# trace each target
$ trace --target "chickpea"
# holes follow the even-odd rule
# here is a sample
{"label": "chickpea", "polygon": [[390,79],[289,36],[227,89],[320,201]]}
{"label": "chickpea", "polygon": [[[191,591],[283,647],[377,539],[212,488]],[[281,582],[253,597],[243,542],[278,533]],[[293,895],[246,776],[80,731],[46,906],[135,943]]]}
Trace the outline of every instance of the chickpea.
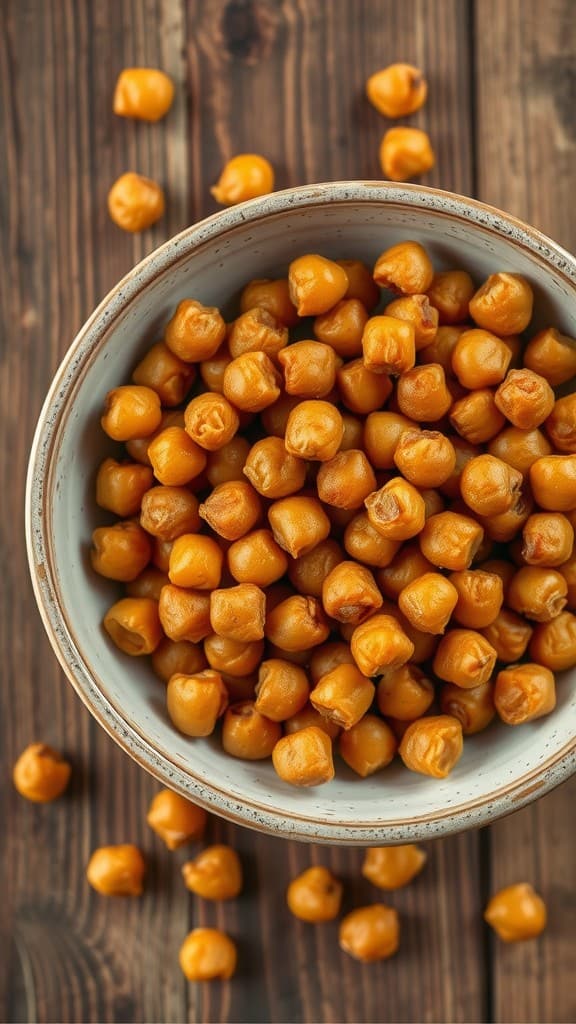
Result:
{"label": "chickpea", "polygon": [[236,852],[232,847],[225,845],[213,845],[204,849],[192,860],[186,862],[182,867],[182,875],[186,888],[197,895],[205,899],[219,901],[236,898],[241,892],[243,883],[241,862]]}
{"label": "chickpea", "polygon": [[573,551],[574,539],[574,529],[566,516],[560,513],[537,513],[530,516],[524,525],[523,530],[522,558],[528,565],[548,567],[559,567],[569,559]]}
{"label": "chickpea", "polygon": [[234,640],[215,633],[209,635],[204,641],[204,653],[210,668],[233,677],[246,677],[256,669],[260,663],[264,652],[264,644],[260,641],[244,641]]}
{"label": "chickpea", "polygon": [[340,452],[332,459],[322,463],[316,480],[319,499],[325,503],[338,508],[355,510],[361,508],[368,495],[376,489],[376,476],[363,450],[352,450]]}
{"label": "chickpea", "polygon": [[401,591],[409,584],[423,575],[433,571],[433,566],[423,555],[417,544],[406,544],[401,546],[394,558],[378,575],[378,582],[383,593],[392,600],[397,600]]}
{"label": "chickpea", "polygon": [[217,721],[224,713],[228,704],[228,694],[220,673],[212,669],[207,669],[192,675],[175,674],[169,680],[166,694],[168,715],[176,728],[183,734],[193,737],[208,737],[214,730]]}
{"label": "chickpea", "polygon": [[269,357],[262,351],[247,352],[233,360],[225,369],[223,381],[224,396],[239,409],[252,413],[260,412],[277,400],[280,394],[280,377]]}
{"label": "chickpea", "polygon": [[480,516],[492,516],[507,512],[513,507],[521,488],[523,479],[521,473],[506,463],[489,454],[484,454],[470,460],[463,468],[460,480],[461,494],[467,505]]}
{"label": "chickpea", "polygon": [[315,318],[314,325],[314,334],[318,341],[329,345],[338,356],[345,358],[357,357],[362,354],[362,335],[368,319],[368,313],[363,303],[358,298],[343,298],[331,310]]}
{"label": "chickpea", "polygon": [[272,313],[265,309],[254,307],[241,314],[232,324],[228,337],[228,348],[233,359],[249,351],[261,351],[274,360],[288,343],[289,337],[288,328],[275,317]]}
{"label": "chickpea", "polygon": [[288,327],[294,327],[298,322],[298,314],[290,299],[289,288],[289,283],[287,279],[256,279],[249,282],[242,291],[240,298],[240,309],[242,314],[255,307],[268,312],[278,321]]}
{"label": "chickpea", "polygon": [[125,442],[125,447],[127,455],[136,463],[151,467],[151,465],[148,455],[148,448],[150,443],[159,432],[169,426],[184,426],[184,418],[181,411],[175,409],[171,409],[161,413],[161,417],[159,425],[152,433],[147,436],[134,439]]}
{"label": "chickpea", "polygon": [[445,510],[445,503],[441,494],[437,491],[433,489],[422,489],[420,492],[425,504],[425,515],[426,519]]}
{"label": "chickpea", "polygon": [[116,441],[127,441],[148,436],[159,427],[162,416],[159,397],[151,388],[127,385],[110,390],[106,397],[104,411],[101,421],[102,428],[109,437]]}
{"label": "chickpea", "polygon": [[210,189],[211,194],[218,203],[225,206],[231,206],[272,192],[274,188],[274,171],[269,161],[261,155],[250,153],[238,155],[229,160],[224,167],[217,184]]}
{"label": "chickpea", "polygon": [[133,516],[138,514],[143,496],[151,487],[153,482],[153,473],[149,467],[135,463],[120,463],[110,457],[102,462],[98,470],[96,485],[96,503],[101,507],[123,518]]}
{"label": "chickpea", "polygon": [[169,567],[169,576],[171,583],[179,587],[190,588],[201,590],[212,590],[220,585],[223,561],[223,553],[216,541],[209,537],[197,534],[184,534],[175,540],[170,554]]}
{"label": "chickpea", "polygon": [[506,608],[502,608],[498,615],[490,625],[482,629],[482,633],[497,653],[498,660],[510,663],[521,659],[527,650],[533,631],[532,627],[516,613]]}
{"label": "chickpea", "polygon": [[97,528],[92,535],[92,544],[90,553],[92,568],[101,575],[107,578],[124,582],[134,581],[149,563],[152,551],[149,536],[136,522],[128,520],[119,522],[111,526]]}
{"label": "chickpea", "polygon": [[158,183],[151,179],[135,172],[126,172],[119,177],[110,188],[107,199],[108,211],[113,222],[124,231],[135,233],[145,230],[161,219],[165,211],[165,198],[164,191]]}
{"label": "chickpea", "polygon": [[288,275],[291,302],[296,306],[299,316],[317,316],[329,311],[343,298],[348,288],[348,279],[345,271],[340,265],[320,255],[305,255],[295,259],[290,265]]}
{"label": "chickpea", "polygon": [[247,676],[232,676],[225,673],[221,673],[228,693],[230,703],[237,704],[247,701],[253,701],[255,697],[255,691],[257,680],[257,673],[252,673]]}
{"label": "chickpea", "polygon": [[556,401],[552,410],[546,421],[545,426],[548,435],[557,451],[564,454],[576,454],[576,393],[572,393],[561,398]]}
{"label": "chickpea", "polygon": [[171,352],[163,342],[153,345],[133,371],[132,378],[134,384],[149,387],[157,393],[163,406],[170,407],[179,405],[184,399],[196,377],[195,367],[188,363],[184,362]]}
{"label": "chickpea", "polygon": [[337,372],[337,384],[342,403],[352,412],[361,415],[366,415],[382,407],[392,392],[392,385],[388,376],[382,372],[375,373],[369,370],[362,359],[356,359],[344,364]]}
{"label": "chickpea", "polygon": [[540,718],[552,711],[556,704],[555,682],[553,673],[550,669],[538,664],[522,664],[508,666],[497,674],[494,692],[494,703],[499,716],[507,725],[517,725]]}
{"label": "chickpea", "polygon": [[158,614],[158,602],[145,598],[124,598],[115,603],[105,614],[103,624],[105,631],[118,649],[131,656],[140,656],[152,653],[156,648],[163,637]]}
{"label": "chickpea", "polygon": [[341,452],[362,449],[363,444],[364,424],[362,419],[345,411],[342,416],[344,430],[340,450]]}
{"label": "chickpea", "polygon": [[304,496],[292,496],[273,502],[268,511],[268,517],[275,541],[294,558],[308,553],[319,543],[328,537],[330,530],[330,522],[319,501],[315,498]]}
{"label": "chickpea", "polygon": [[362,337],[363,362],[366,369],[374,373],[384,373],[390,375],[400,375],[415,365],[415,329],[412,322],[389,315],[379,315],[371,318],[367,321]]}
{"label": "chickpea", "polygon": [[545,903],[529,883],[517,883],[501,890],[490,899],[484,914],[484,918],[497,934],[503,942],[517,942],[535,938],[545,929],[547,916]]}
{"label": "chickpea", "polygon": [[495,395],[495,402],[498,408],[514,426],[524,430],[531,430],[536,428],[547,419],[554,407],[555,399],[554,392],[544,377],[526,369],[509,370],[505,379],[498,388]]}
{"label": "chickpea", "polygon": [[456,456],[454,448],[449,439],[439,432],[424,430],[406,430],[401,435],[394,453],[394,464],[411,484],[421,488],[431,488],[438,487],[450,477],[456,467]]}
{"label": "chickpea", "polygon": [[417,241],[404,241],[393,246],[381,254],[376,262],[373,275],[376,282],[379,286],[404,294],[424,294],[432,284],[434,273],[431,261],[425,250]]}
{"label": "chickpea", "polygon": [[225,752],[231,756],[245,760],[261,760],[269,758],[281,736],[281,727],[278,723],[267,718],[257,710],[253,701],[247,700],[242,702],[233,704],[229,707],[224,718],[222,732],[222,745]]}
{"label": "chickpea", "polygon": [[210,597],[210,620],[213,631],[221,637],[241,643],[246,643],[261,640],[264,636],[265,608],[265,595],[259,587],[250,583],[243,583],[236,586],[212,591]]}
{"label": "chickpea", "polygon": [[399,924],[397,911],[382,904],[374,904],[370,906],[357,908],[343,918],[340,925],[339,934],[340,948],[354,958],[363,962],[373,962],[389,958],[397,952],[399,944]]}
{"label": "chickpea", "polygon": [[326,867],[314,866],[307,869],[293,880],[288,887],[286,897],[288,908],[295,917],[309,923],[316,923],[334,920],[340,912],[343,888],[341,884]]}
{"label": "chickpea", "polygon": [[419,541],[422,554],[433,565],[457,571],[469,568],[483,540],[484,532],[482,528],[474,519],[448,510],[427,519],[419,536]]}
{"label": "chickpea", "polygon": [[568,381],[576,375],[576,343],[574,339],[560,333],[556,328],[548,328],[539,332],[530,340],[523,353],[524,365],[531,370],[539,374],[547,380],[552,387],[556,387]]}
{"label": "chickpea", "polygon": [[492,558],[481,563],[478,567],[484,571],[496,574],[501,578],[503,586],[504,597],[506,598],[509,585],[516,571],[515,567],[510,562],[503,559]]}
{"label": "chickpea", "polygon": [[151,598],[158,601],[160,597],[161,590],[169,581],[167,574],[152,566],[150,566],[142,571],[134,580],[127,583],[126,588],[126,596]]}
{"label": "chickpea", "polygon": [[208,591],[184,589],[170,584],[162,588],[158,606],[159,616],[163,631],[169,639],[175,642],[187,641],[194,644],[199,642],[212,633],[210,622],[210,596]]}
{"label": "chickpea", "polygon": [[164,340],[168,348],[184,362],[198,362],[212,358],[220,347],[226,336],[226,324],[219,311],[214,307],[208,307],[195,300],[186,299],[180,302],[173,316],[165,328]]}
{"label": "chickpea", "polygon": [[296,591],[304,595],[321,598],[323,585],[326,578],[338,564],[343,561],[344,556],[339,544],[334,540],[328,539],[321,542],[305,555],[291,561],[288,571],[289,578]]}
{"label": "chickpea", "polygon": [[291,735],[297,732],[312,726],[322,731],[332,740],[336,738],[341,731],[339,726],[332,721],[320,715],[318,711],[309,704],[306,704],[303,709],[292,716],[284,722],[285,735]]}
{"label": "chickpea", "polygon": [[441,419],[448,411],[452,404],[452,397],[446,383],[445,373],[441,365],[429,363],[423,366],[417,366],[403,374],[398,381],[397,392],[397,399],[399,408],[402,414],[416,421],[432,422]]}
{"label": "chickpea", "polygon": [[531,321],[533,302],[533,292],[527,281],[521,275],[502,272],[491,275],[471,298],[469,305],[470,315],[479,327],[503,336],[518,334],[525,330]]}
{"label": "chickpea", "polygon": [[[487,388],[483,388],[472,392],[453,403],[449,415],[450,422],[454,429],[467,441],[474,445],[482,444],[496,437],[505,425],[505,418],[495,402],[494,392]],[[495,450],[492,454],[499,455]]]}
{"label": "chickpea", "polygon": [[457,603],[453,612],[454,620],[465,627],[477,630],[491,625],[500,613],[504,599],[503,581],[499,575],[479,569],[458,571],[451,573],[449,580],[456,590],[457,596]]}
{"label": "chickpea", "polygon": [[174,85],[169,76],[158,68],[124,68],[117,79],[113,100],[113,110],[116,115],[129,118],[134,118],[150,122],[156,122],[164,117],[171,108],[174,96]]}
{"label": "chickpea", "polygon": [[256,696],[255,708],[259,713],[276,722],[284,721],[301,711],[308,701],[309,685],[306,673],[302,668],[287,661],[280,659],[273,658],[262,662],[259,669]]}
{"label": "chickpea", "polygon": [[390,847],[382,847],[370,848],[366,851],[362,867],[362,875],[376,887],[385,891],[394,891],[407,885],[423,870],[428,856],[422,848],[412,844]]}
{"label": "chickpea", "polygon": [[463,735],[474,735],[488,727],[494,718],[496,713],[494,702],[494,688],[491,680],[480,685],[469,689],[448,683],[444,684],[440,691],[440,708],[443,714],[451,716],[461,723]]}
{"label": "chickpea", "polygon": [[309,665],[309,673],[313,684],[316,685],[324,675],[340,665],[344,664],[353,665],[354,661],[348,644],[341,641],[334,641],[326,644],[319,648],[316,648],[312,654]]}
{"label": "chickpea", "polygon": [[250,443],[243,437],[235,436],[232,440],[216,451],[208,454],[206,473],[207,480],[212,487],[225,482],[243,479],[243,471],[250,449]]}
{"label": "chickpea", "polygon": [[45,803],[50,802],[60,797],[67,787],[71,777],[71,764],[65,760],[61,754],[45,744],[35,743],[28,746],[20,755],[14,765],[12,776],[14,785],[20,795],[28,800],[38,803]]}
{"label": "chickpea", "polygon": [[140,524],[151,535],[165,541],[172,541],[186,533],[192,533],[200,528],[200,520],[198,512],[198,502],[194,495],[186,488],[164,486],[151,488],[142,498]]}
{"label": "chickpea", "polygon": [[455,345],[452,357],[452,368],[461,385],[471,390],[499,385],[505,378],[512,356],[510,349],[500,338],[483,329],[471,329],[463,332]]}
{"label": "chickpea", "polygon": [[380,712],[387,718],[392,718],[399,721],[412,721],[425,715],[434,700],[434,686],[424,673],[413,664],[408,664],[385,674],[379,681],[377,689],[377,702]]}
{"label": "chickpea", "polygon": [[[153,566],[163,573],[166,577],[166,583],[169,583],[168,573],[169,567],[169,559],[174,542],[155,537],[153,540],[153,547],[152,560]],[[133,596],[154,596],[152,595],[130,595]]]}
{"label": "chickpea", "polygon": [[564,562],[559,568],[560,573],[564,576],[567,584],[567,607],[573,611],[576,610],[576,551],[574,551],[570,558]]}
{"label": "chickpea", "polygon": [[431,285],[427,292],[427,296],[431,304],[437,311],[440,325],[459,325],[467,320],[469,312],[469,304],[474,292],[474,285],[471,277],[467,272],[459,270],[451,270],[435,274]]}
{"label": "chickpea", "polygon": [[318,341],[298,341],[283,349],[278,353],[278,360],[284,371],[286,393],[310,399],[326,397],[332,390],[336,379],[337,360],[333,348]]}
{"label": "chickpea", "polygon": [[419,351],[432,343],[436,335],[438,327],[438,311],[432,307],[427,295],[413,294],[415,295],[403,296],[394,300],[386,306],[385,311],[386,316],[406,321],[412,325],[414,329],[415,350]]}
{"label": "chickpea", "polygon": [[218,450],[231,441],[239,427],[239,418],[236,411],[223,395],[210,392],[198,396],[189,403],[185,411],[185,430],[192,443],[201,448],[211,452]]}
{"label": "chickpea", "polygon": [[208,667],[202,648],[189,641],[174,641],[165,636],[153,653],[151,659],[153,669],[155,673],[163,682],[167,683],[172,675],[177,674],[193,675]]}
{"label": "chickpea", "polygon": [[277,437],[265,437],[254,444],[250,450],[244,466],[244,472],[257,492],[267,498],[274,499],[285,497],[301,490],[304,485],[306,476],[306,463],[301,459],[297,458],[286,450],[283,440]]}
{"label": "chickpea", "polygon": [[218,484],[199,507],[199,516],[206,521],[211,529],[220,536],[230,541],[236,541],[247,534],[262,517],[262,505],[256,491],[248,482],[239,480]]}
{"label": "chickpea", "polygon": [[330,630],[320,603],[316,598],[298,595],[285,599],[267,615],[265,628],[266,636],[274,645],[283,651],[292,652],[305,651],[324,642],[328,638]]}
{"label": "chickpea", "polygon": [[197,928],[189,933],[180,949],[179,956],[180,967],[188,980],[198,982],[210,981],[215,979],[226,980],[232,977],[236,969],[237,957],[236,947],[232,940],[220,930],[209,928]]}
{"label": "chickpea", "polygon": [[531,465],[529,473],[531,486],[535,501],[545,510],[563,512],[571,511],[576,509],[576,454],[574,455],[552,455],[539,458]]}
{"label": "chickpea", "polygon": [[576,616],[570,612],[564,611],[550,621],[535,626],[529,645],[529,654],[534,661],[548,668],[554,672],[560,672],[573,668],[576,664]]}
{"label": "chickpea", "polygon": [[371,567],[383,568],[390,564],[400,547],[400,542],[391,541],[384,537],[372,526],[366,512],[362,512],[355,516],[345,529],[344,538],[344,544],[346,551],[353,560],[365,563]]}
{"label": "chickpea", "polygon": [[272,760],[275,771],[282,780],[296,786],[306,787],[319,785],[329,781],[334,777],[334,770],[332,752],[332,741],[325,731],[315,726],[307,726],[285,736],[277,742],[272,753]]}
{"label": "chickpea", "polygon": [[394,63],[370,76],[366,84],[367,97],[374,107],[383,115],[390,118],[397,118],[409,115],[420,109],[425,102],[427,94],[427,83],[420,69],[412,65],[404,63]]}
{"label": "chickpea", "polygon": [[208,392],[221,395],[223,392],[223,379],[226,368],[233,359],[226,343],[223,343],[212,357],[203,360],[199,363],[199,367],[200,376]]}
{"label": "chickpea", "polygon": [[396,541],[406,540],[421,532],[425,523],[425,508],[423,499],[415,487],[401,477],[396,477],[366,498],[364,503],[371,523],[385,538]]}
{"label": "chickpea", "polygon": [[413,433],[418,430],[418,425],[412,420],[395,412],[387,411],[375,411],[370,413],[365,421],[363,446],[372,465],[377,469],[393,469],[395,464],[394,459],[395,451],[404,432],[409,431]]}
{"label": "chickpea", "polygon": [[490,679],[496,662],[497,652],[480,632],[468,629],[453,629],[442,638],[435,653],[433,664],[434,673],[441,679],[466,689],[482,685]]}
{"label": "chickpea", "polygon": [[178,794],[168,789],[162,789],[156,795],[151,802],[146,819],[148,824],[160,837],[170,850],[174,850],[194,840],[201,838],[205,830],[207,821],[206,811]]}
{"label": "chickpea", "polygon": [[457,435],[450,435],[449,439],[454,449],[456,457],[456,464],[452,474],[441,487],[441,491],[443,495],[454,500],[459,499],[461,495],[460,488],[461,475],[464,467],[469,461],[481,453],[481,449],[477,446],[472,445]]}
{"label": "chickpea", "polygon": [[460,337],[468,328],[464,325],[438,326],[434,340],[419,351],[419,363],[436,363],[442,366],[448,379],[455,377],[452,367],[452,355],[455,347]]}
{"label": "chickpea", "polygon": [[207,461],[205,452],[189,437],[187,432],[180,427],[173,426],[161,431],[151,442],[148,449],[148,455],[155,475],[160,483],[169,486],[181,486],[190,482],[204,470]]}
{"label": "chickpea", "polygon": [[99,894],[107,896],[140,896],[143,891],[143,881],[146,869],[144,860],[139,849],[134,844],[122,844],[98,848],[91,855],[86,872],[86,876],[89,883]]}
{"label": "chickpea", "polygon": [[563,576],[555,569],[529,565],[521,568],[513,578],[508,589],[507,602],[510,608],[530,619],[540,622],[546,622],[556,617],[566,605],[567,585]]}
{"label": "chickpea", "polygon": [[449,715],[440,715],[421,718],[409,724],[400,744],[399,753],[406,767],[413,771],[439,779],[447,778],[460,758],[463,750],[463,740],[461,723],[458,719]]}
{"label": "chickpea", "polygon": [[329,573],[324,580],[322,588],[322,603],[327,614],[338,621],[357,624],[363,621],[382,605],[382,597],[371,572],[364,566],[352,561],[341,561]]}
{"label": "chickpea", "polygon": [[371,271],[367,265],[359,260],[344,259],[335,261],[346,273],[348,280],[348,286],[344,296],[345,299],[357,299],[362,303],[366,310],[371,311],[378,305],[380,298],[380,290],[373,280]]}
{"label": "chickpea", "polygon": [[263,529],[250,533],[233,543],[228,550],[227,555],[228,567],[233,578],[239,583],[249,583],[264,588],[279,579],[285,574],[288,568],[288,557],[276,542],[269,530]]}
{"label": "chickpea", "polygon": [[403,182],[425,174],[435,166],[435,156],[428,134],[421,129],[406,127],[397,127],[387,130],[380,143],[379,154],[380,165],[385,178],[392,181]]}
{"label": "chickpea", "polygon": [[344,509],[333,506],[326,505],[325,510],[330,520],[333,533],[340,539],[347,527],[354,517],[356,510],[352,509]]}
{"label": "chickpea", "polygon": [[359,669],[367,677],[379,675],[386,671],[398,668],[410,660],[414,651],[414,644],[411,642],[395,617],[387,614],[376,614],[355,628],[350,641],[352,654]]}
{"label": "chickpea", "polygon": [[365,778],[375,773],[390,764],[396,754],[397,746],[396,738],[391,728],[376,715],[365,714],[363,718],[342,734],[339,741],[339,752],[341,757],[352,770],[361,777]]}
{"label": "chickpea", "polygon": [[326,717],[345,729],[349,729],[361,720],[371,706],[375,692],[375,687],[354,665],[340,664],[322,677],[310,693],[310,701],[313,707]]}
{"label": "chickpea", "polygon": [[262,411],[260,418],[261,424],[267,435],[283,439],[285,434],[290,413],[300,404],[301,400],[296,396],[291,396],[283,392],[277,401]]}
{"label": "chickpea", "polygon": [[285,445],[289,454],[302,459],[321,461],[327,461],[333,458],[339,449],[343,434],[343,424],[341,415],[331,403],[317,400],[302,401],[290,412],[286,428]]}
{"label": "chickpea", "polygon": [[398,600],[399,607],[410,623],[416,628],[425,633],[440,634],[444,632],[458,601],[458,592],[451,582],[440,574],[432,572],[425,574],[407,585],[400,593]]}

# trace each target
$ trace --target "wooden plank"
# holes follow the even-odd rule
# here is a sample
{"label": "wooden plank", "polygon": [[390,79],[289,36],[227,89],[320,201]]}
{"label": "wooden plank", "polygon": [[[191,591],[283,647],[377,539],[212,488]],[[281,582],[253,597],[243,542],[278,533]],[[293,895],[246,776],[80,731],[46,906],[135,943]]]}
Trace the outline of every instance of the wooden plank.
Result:
{"label": "wooden plank", "polygon": [[[576,12],[570,0],[551,0],[544,11],[538,0],[482,0],[477,5],[476,27],[478,175],[479,197],[507,209],[543,230],[569,249],[576,245],[576,211],[573,194],[576,135],[574,129],[574,96],[576,37]],[[569,1022],[576,1019],[576,997],[573,981],[573,925],[576,908],[576,863],[573,856],[576,783],[574,779],[548,797],[492,827],[490,835],[491,861],[490,891],[519,880],[530,880],[545,898],[549,909],[549,928],[540,941],[511,947],[492,941],[494,961],[493,1020],[505,1022]]]}

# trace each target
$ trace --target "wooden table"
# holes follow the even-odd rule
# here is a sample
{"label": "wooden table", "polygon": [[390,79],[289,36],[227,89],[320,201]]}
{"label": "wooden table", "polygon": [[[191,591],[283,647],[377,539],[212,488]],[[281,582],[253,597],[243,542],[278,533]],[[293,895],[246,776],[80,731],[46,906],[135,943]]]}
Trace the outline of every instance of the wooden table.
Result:
{"label": "wooden table", "polygon": [[[263,151],[276,166],[278,187],[330,179],[380,177],[376,151],[385,123],[363,98],[366,75],[397,58],[425,67],[430,84],[429,102],[412,121],[431,132],[438,163],[426,182],[489,201],[537,225],[568,247],[576,242],[574,86],[575,82],[576,12],[572,0],[231,0],[2,0],[0,44],[0,312],[2,355],[0,372],[1,690],[0,843],[3,871],[0,917],[0,1017],[12,1021],[355,1021],[572,1022],[576,1019],[574,806],[576,781],[492,828],[433,844],[429,866],[415,884],[391,898],[402,914],[402,949],[394,961],[363,967],[337,951],[336,925],[315,929],[292,920],[282,902],[287,879],[312,863],[328,863],[346,881],[347,907],[373,899],[376,893],[358,878],[362,851],[302,846],[270,839],[214,821],[209,834],[240,849],[248,882],[240,900],[227,907],[207,906],[184,896],[178,868],[186,854],[168,855],[145,825],[145,810],[157,786],[98,728],[62,676],[41,626],[28,579],[22,525],[24,478],[34,424],[51,377],[73,336],[101,296],[145,254],[177,231],[216,209],[208,191],[224,161],[237,151]],[[525,879],[534,883],[548,902],[551,925],[542,941],[506,948],[488,936],[480,915],[489,893],[504,884]],[[37,807],[20,800],[9,781],[9,767],[25,744],[40,738],[68,751],[75,765],[70,795],[53,806]],[[118,70],[138,63],[168,70],[178,85],[176,106],[165,121],[155,127],[114,118],[110,102]],[[150,864],[146,895],[139,901],[106,901],[88,889],[83,873],[95,845],[127,840],[141,844]],[[232,983],[198,987],[186,984],[176,963],[179,945],[191,926],[222,925],[239,939],[241,968]],[[166,184],[168,212],[161,225],[137,238],[120,233],[107,218],[106,193],[113,179],[132,168]]]}

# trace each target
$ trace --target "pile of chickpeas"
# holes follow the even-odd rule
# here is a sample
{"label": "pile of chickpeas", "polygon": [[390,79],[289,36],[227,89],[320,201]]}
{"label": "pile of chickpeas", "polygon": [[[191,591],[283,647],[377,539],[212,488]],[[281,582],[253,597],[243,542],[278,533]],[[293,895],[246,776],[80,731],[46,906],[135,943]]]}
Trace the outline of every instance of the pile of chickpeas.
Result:
{"label": "pile of chickpeas", "polygon": [[241,293],[238,318],[227,324],[218,310],[193,299],[182,300],[158,341],[134,369],[132,382],[109,392],[101,422],[106,434],[126,447],[99,467],[96,502],[120,520],[94,530],[91,555],[95,572],[126,585],[126,596],[112,604],[103,628],[117,648],[132,656],[151,655],[154,671],[166,684],[166,710],[177,731],[188,737],[207,737],[218,729],[225,754],[248,760],[271,759],[279,777],[295,786],[315,786],[334,777],[334,750],[362,778],[374,774],[399,755],[406,768],[442,780],[463,754],[463,738],[485,729],[496,715],[513,728],[546,715],[556,706],[554,673],[576,666],[576,394],[556,398],[554,389],[576,374],[576,343],[550,326],[525,339],[534,299],[528,281],[513,272],[494,273],[478,288],[464,270],[435,273],[427,251],[415,241],[404,241],[381,253],[372,271],[357,260],[334,261],[310,253],[292,261],[286,279],[250,281]]}

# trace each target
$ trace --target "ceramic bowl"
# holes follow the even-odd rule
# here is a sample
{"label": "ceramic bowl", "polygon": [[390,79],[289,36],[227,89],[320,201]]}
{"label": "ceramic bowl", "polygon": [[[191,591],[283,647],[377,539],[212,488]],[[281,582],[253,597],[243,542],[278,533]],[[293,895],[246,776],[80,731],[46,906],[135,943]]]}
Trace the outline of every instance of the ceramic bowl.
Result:
{"label": "ceramic bowl", "polygon": [[247,279],[284,275],[291,258],[310,250],[332,257],[358,257],[372,264],[380,252],[399,240],[417,239],[427,247],[437,268],[466,267],[478,282],[496,270],[514,270],[528,277],[536,293],[535,329],[551,324],[576,335],[576,261],[552,241],[513,218],[477,202],[427,188],[370,182],[320,184],[277,193],[214,215],[172,239],[138,265],[108,295],[76,337],[58,371],[40,417],[30,461],[26,506],[26,524],[30,566],[38,605],[53,648],[73,686],[98,721],[129,755],[166,785],[227,818],[259,830],[298,839],[347,844],[386,844],[431,838],[486,823],[537,798],[565,779],[576,767],[576,670],[559,679],[557,709],[545,719],[516,729],[498,725],[466,741],[464,756],[449,778],[441,782],[413,774],[397,764],[364,781],[340,765],[333,783],[309,790],[292,789],[276,777],[270,763],[237,761],[222,753],[218,740],[189,740],[175,731],[166,716],[163,689],[145,661],[121,655],[108,641],[101,627],[102,615],[114,599],[114,585],[91,573],[88,556],[91,531],[105,520],[93,501],[96,466],[113,450],[98,424],[106,391],[129,379],[133,366],[151,343],[156,341],[178,302],[187,296],[233,311],[235,298]]}

